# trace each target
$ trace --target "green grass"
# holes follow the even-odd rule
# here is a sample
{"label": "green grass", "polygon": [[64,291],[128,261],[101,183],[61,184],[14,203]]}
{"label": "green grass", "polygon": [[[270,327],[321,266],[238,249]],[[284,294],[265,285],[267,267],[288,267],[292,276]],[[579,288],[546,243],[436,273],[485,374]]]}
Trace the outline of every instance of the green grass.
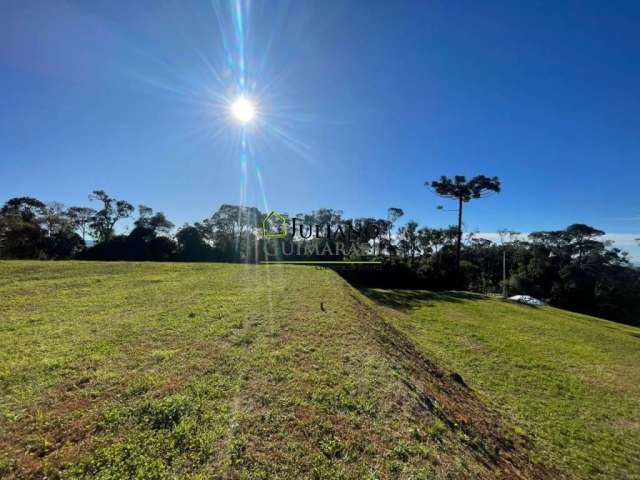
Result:
{"label": "green grass", "polygon": [[[531,308],[473,295],[379,290],[366,291],[370,301],[331,271],[304,266],[197,264],[0,261],[0,478],[17,479],[171,479],[175,478],[286,479],[612,478],[639,478],[640,416],[640,330],[550,308]],[[460,372],[469,390],[447,368]]]}
{"label": "green grass", "polygon": [[[384,327],[371,304],[333,272],[307,267],[141,263],[47,262],[0,262],[0,478],[73,478],[123,479],[206,478],[270,479],[495,478],[505,472],[538,472],[541,479],[546,471],[521,451],[518,433],[497,421],[478,399],[440,375],[428,376],[417,359],[391,350],[389,342],[395,334],[382,335]],[[499,435],[459,418],[453,399],[473,408],[499,430]],[[504,454],[502,434],[515,439]],[[442,400],[436,405],[430,396],[432,391]],[[443,390],[452,394],[450,406]]]}
{"label": "green grass", "polygon": [[[548,307],[536,308],[515,304],[502,300],[466,294],[440,294],[403,290],[367,290],[369,297],[394,309],[385,316],[414,341],[426,354],[460,373],[467,384],[479,391],[486,400],[537,438],[540,454],[581,478],[627,479],[640,477],[640,329]],[[406,315],[396,315],[398,309]]]}

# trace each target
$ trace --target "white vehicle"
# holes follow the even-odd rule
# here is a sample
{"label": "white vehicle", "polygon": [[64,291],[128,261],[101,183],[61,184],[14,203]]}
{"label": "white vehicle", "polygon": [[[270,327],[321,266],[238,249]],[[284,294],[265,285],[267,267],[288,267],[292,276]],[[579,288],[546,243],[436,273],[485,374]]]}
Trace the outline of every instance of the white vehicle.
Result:
{"label": "white vehicle", "polygon": [[546,304],[540,300],[535,298],[528,295],[517,295],[507,298],[510,300],[529,305],[538,306],[542,306]]}

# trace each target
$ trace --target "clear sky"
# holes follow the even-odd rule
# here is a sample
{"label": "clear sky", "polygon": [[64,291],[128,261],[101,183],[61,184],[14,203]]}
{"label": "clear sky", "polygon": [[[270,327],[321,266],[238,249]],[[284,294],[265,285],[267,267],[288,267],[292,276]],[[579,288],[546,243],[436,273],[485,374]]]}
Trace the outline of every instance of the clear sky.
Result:
{"label": "clear sky", "polygon": [[[348,216],[384,216],[388,206],[400,207],[422,225],[439,226],[454,222],[454,214],[435,210],[442,202],[424,187],[424,182],[442,175],[498,175],[504,183],[502,194],[469,204],[465,216],[466,229],[491,232],[504,227],[521,231],[562,228],[573,222],[587,223],[619,236],[620,245],[640,258],[630,239],[640,235],[640,2],[570,2],[288,1],[225,2],[197,1],[8,1],[0,6],[0,198],[26,194],[71,205],[86,204],[89,191],[102,188],[114,196],[162,210],[176,225],[208,217],[222,203],[245,203],[293,214],[325,206],[343,209]],[[246,148],[241,147],[242,127],[229,117],[227,104],[243,90],[258,106],[257,120],[246,127]]]}

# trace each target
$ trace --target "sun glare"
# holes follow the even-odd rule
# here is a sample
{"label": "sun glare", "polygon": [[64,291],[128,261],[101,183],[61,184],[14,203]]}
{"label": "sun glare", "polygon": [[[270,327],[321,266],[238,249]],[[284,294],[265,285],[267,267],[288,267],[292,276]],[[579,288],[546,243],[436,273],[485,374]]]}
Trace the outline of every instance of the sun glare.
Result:
{"label": "sun glare", "polygon": [[234,101],[231,106],[231,112],[234,118],[240,123],[245,124],[251,121],[255,116],[255,108],[253,103],[249,100],[243,97],[240,97]]}

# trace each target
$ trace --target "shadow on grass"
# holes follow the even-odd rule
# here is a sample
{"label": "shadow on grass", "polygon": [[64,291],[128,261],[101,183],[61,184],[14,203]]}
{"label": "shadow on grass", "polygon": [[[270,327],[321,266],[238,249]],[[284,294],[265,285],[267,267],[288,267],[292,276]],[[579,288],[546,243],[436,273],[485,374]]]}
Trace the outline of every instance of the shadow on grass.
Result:
{"label": "shadow on grass", "polygon": [[409,309],[417,307],[432,307],[439,302],[456,303],[460,303],[470,300],[488,300],[487,296],[466,292],[449,291],[441,292],[435,292],[420,290],[388,289],[389,290],[370,289],[366,288],[359,290],[365,295],[378,303],[397,309]]}

